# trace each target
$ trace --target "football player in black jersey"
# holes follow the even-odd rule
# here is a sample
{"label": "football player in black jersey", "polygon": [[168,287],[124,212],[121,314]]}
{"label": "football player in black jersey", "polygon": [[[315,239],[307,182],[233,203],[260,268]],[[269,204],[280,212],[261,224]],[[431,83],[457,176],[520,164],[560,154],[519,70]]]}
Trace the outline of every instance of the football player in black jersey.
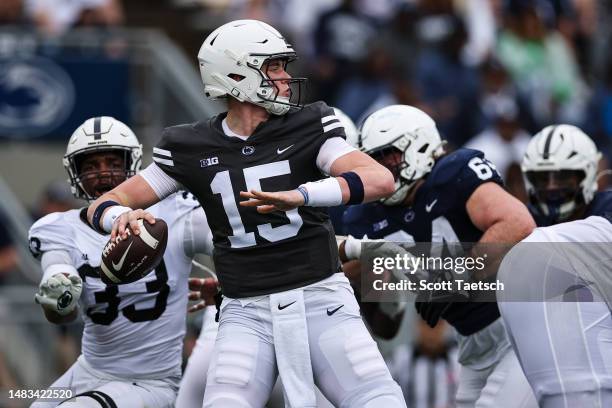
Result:
{"label": "football player in black jersey", "polygon": [[612,250],[612,191],[597,192],[597,170],[601,155],[592,140],[577,127],[569,125],[553,125],[545,128],[533,137],[527,148],[522,167],[531,203],[530,208],[539,227],[509,253],[500,267],[499,278],[505,283],[506,289],[500,296],[500,311],[513,346],[541,407],[612,407],[612,371],[611,358],[612,321],[610,313],[612,302],[612,268],[609,261]]}
{"label": "football player in black jersey", "polygon": [[[432,248],[441,248],[441,243],[515,243],[528,235],[535,225],[526,207],[503,189],[501,179],[494,165],[485,158],[482,152],[469,149],[460,149],[448,154],[444,152],[443,143],[433,120],[419,109],[404,105],[391,105],[374,113],[364,122],[360,141],[363,149],[395,174],[396,192],[388,198],[377,202],[349,208],[344,217],[346,231],[353,236],[396,241],[433,243]],[[456,401],[458,407],[527,407],[537,405],[507,337],[495,302],[417,302],[417,310],[432,328],[441,316],[458,331],[460,372]],[[360,246],[357,239],[348,239],[341,247],[341,253],[348,259],[359,259]]]}
{"label": "football player in black jersey", "polygon": [[226,98],[228,111],[212,118],[194,123],[167,128],[153,153],[155,162],[142,172],[103,196],[90,206],[87,217],[95,229],[123,235],[127,225],[138,234],[137,219],[154,220],[150,214],[142,210],[174,191],[181,185],[193,193],[207,213],[214,240],[214,264],[225,298],[221,306],[220,324],[204,398],[204,407],[260,407],[265,405],[278,373],[282,380],[288,405],[294,407],[315,406],[314,382],[334,405],[352,407],[404,407],[405,403],[374,342],[364,326],[350,285],[341,270],[335,237],[325,207],[373,201],[391,195],[394,190],[393,177],[387,169],[346,143],[342,125],[332,109],[322,102],[301,106],[292,87],[301,85],[302,79],[292,78],[286,71],[287,64],[296,57],[295,51],[273,27],[255,20],[240,20],[225,24],[210,34],[203,43],[198,56],[205,94],[211,98]]}

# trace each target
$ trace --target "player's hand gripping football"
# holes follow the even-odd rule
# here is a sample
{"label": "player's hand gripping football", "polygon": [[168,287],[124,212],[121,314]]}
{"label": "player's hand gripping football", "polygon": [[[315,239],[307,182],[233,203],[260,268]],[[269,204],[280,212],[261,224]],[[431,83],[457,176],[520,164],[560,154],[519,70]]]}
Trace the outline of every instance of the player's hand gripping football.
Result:
{"label": "player's hand gripping football", "polygon": [[124,240],[127,236],[126,229],[127,225],[135,236],[140,234],[140,229],[138,225],[138,219],[145,219],[150,224],[155,224],[155,217],[150,213],[141,209],[136,210],[128,211],[116,218],[113,224],[111,234],[111,239],[116,238],[119,234]]}
{"label": "player's hand gripping football", "polygon": [[262,192],[254,190],[247,192],[241,191],[239,197],[249,199],[246,201],[241,201],[239,205],[246,207],[256,207],[258,212],[263,214],[278,211],[286,211],[294,209],[300,206],[304,205],[304,196],[297,190],[273,192]]}
{"label": "player's hand gripping football", "polygon": [[215,305],[215,297],[219,290],[219,284],[216,278],[189,278],[189,300],[192,301],[201,301],[200,302],[188,308],[188,312],[195,312],[202,309],[207,306],[211,305]]}
{"label": "player's hand gripping football", "polygon": [[35,301],[45,309],[63,316],[70,314],[76,307],[82,291],[82,279],[78,276],[58,273],[41,282],[38,293],[35,294]]}

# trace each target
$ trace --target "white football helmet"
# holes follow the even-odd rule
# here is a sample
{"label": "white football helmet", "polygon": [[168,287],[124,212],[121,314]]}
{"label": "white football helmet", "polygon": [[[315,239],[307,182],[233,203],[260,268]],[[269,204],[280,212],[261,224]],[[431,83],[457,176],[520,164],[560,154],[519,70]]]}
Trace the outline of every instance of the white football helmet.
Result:
{"label": "white football helmet", "polygon": [[401,153],[401,159],[389,169],[395,174],[396,191],[392,196],[383,200],[383,204],[396,205],[402,202],[415,182],[429,173],[434,165],[436,158],[444,153],[443,147],[445,143],[441,138],[432,118],[424,112],[414,107],[405,105],[391,105],[375,112],[368,117],[362,127],[360,135],[360,146],[362,150],[380,162],[389,154],[395,151]]}
{"label": "white football helmet", "polygon": [[[597,189],[597,169],[601,154],[590,137],[577,127],[571,125],[561,124],[546,127],[534,136],[529,143],[521,166],[528,194],[535,209],[548,219],[551,224],[567,219],[579,206],[588,204],[592,200]],[[572,190],[563,187],[567,182],[567,178],[577,174],[580,179],[578,187]],[[552,183],[552,189],[547,187]]]}
{"label": "white football helmet", "polygon": [[[278,96],[278,90],[274,83],[261,69],[263,64],[269,59],[283,59],[289,62],[295,60],[297,56],[293,48],[275,28],[263,22],[255,20],[236,20],[223,25],[215,30],[206,38],[201,47],[198,54],[199,65],[206,96],[212,99],[230,96],[242,102],[249,102],[264,108],[270,113],[276,115],[284,115],[292,106],[300,108],[301,86],[298,88],[297,103],[291,101],[295,95],[288,97]],[[305,78],[290,78],[288,83],[301,85]],[[234,75],[239,77],[235,79],[229,76]]]}
{"label": "white football helmet", "polygon": [[84,190],[79,167],[83,156],[92,152],[111,151],[120,151],[124,153],[125,173],[126,178],[133,176],[140,170],[142,157],[142,146],[130,128],[122,122],[111,117],[103,116],[88,119],[74,131],[68,143],[66,153],[63,158],[63,165],[68,173],[72,191],[75,197],[91,201],[96,198]]}
{"label": "white football helmet", "polygon": [[343,126],[345,132],[346,138],[347,143],[356,148],[359,148],[359,133],[353,121],[341,110],[335,107],[333,109],[335,114],[338,118]]}

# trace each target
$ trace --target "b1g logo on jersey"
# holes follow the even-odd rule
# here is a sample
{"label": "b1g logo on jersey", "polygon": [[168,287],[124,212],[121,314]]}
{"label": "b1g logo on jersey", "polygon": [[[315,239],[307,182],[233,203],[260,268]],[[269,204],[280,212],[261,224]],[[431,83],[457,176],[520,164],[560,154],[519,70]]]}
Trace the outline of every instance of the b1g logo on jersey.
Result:
{"label": "b1g logo on jersey", "polygon": [[202,168],[220,164],[219,163],[219,160],[217,156],[213,157],[212,157],[200,160],[200,164]]}

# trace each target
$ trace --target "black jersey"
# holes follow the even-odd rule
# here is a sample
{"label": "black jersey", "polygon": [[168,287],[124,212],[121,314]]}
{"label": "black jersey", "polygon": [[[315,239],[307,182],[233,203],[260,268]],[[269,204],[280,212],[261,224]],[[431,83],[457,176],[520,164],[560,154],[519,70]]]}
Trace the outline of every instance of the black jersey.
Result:
{"label": "black jersey", "polygon": [[247,140],[225,135],[221,126],[226,113],[220,114],[206,121],[166,128],[162,139],[154,150],[154,160],[161,169],[195,195],[206,212],[214,241],[214,262],[220,283],[226,296],[236,298],[273,293],[307,285],[323,279],[341,270],[334,233],[325,208],[301,207],[290,211],[259,214],[254,207],[241,207],[239,192],[252,190],[269,191],[282,191],[296,189],[300,184],[324,178],[315,161],[323,143],[331,137],[345,137],[344,130],[332,109],[322,102],[316,102],[282,116],[273,116],[259,125]]}

